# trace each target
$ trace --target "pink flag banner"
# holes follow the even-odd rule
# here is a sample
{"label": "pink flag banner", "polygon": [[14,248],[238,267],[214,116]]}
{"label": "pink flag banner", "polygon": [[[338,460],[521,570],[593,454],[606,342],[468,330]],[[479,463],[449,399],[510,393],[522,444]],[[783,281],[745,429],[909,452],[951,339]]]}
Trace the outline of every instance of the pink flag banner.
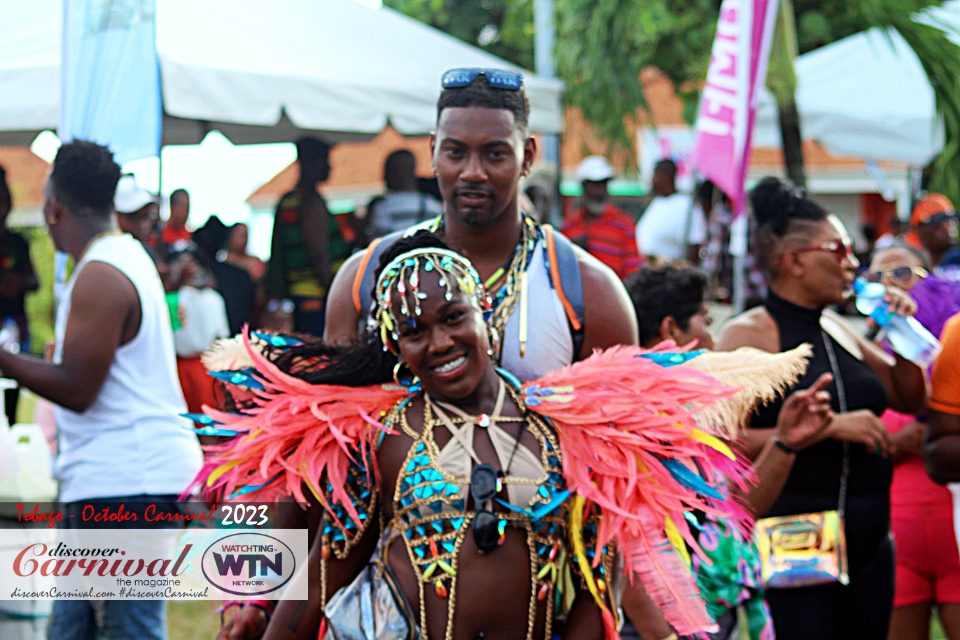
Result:
{"label": "pink flag banner", "polygon": [[723,0],[705,86],[702,93],[695,129],[696,137],[690,160],[698,170],[732,199],[736,216],[742,212],[744,204],[744,183],[749,160],[753,127],[756,116],[760,90],[764,84],[779,0]]}

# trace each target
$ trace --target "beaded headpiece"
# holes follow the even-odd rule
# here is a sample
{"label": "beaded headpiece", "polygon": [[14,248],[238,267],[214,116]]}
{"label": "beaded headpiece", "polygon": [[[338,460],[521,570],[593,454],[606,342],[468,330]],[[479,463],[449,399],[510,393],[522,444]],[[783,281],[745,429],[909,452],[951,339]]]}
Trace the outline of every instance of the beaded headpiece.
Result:
{"label": "beaded headpiece", "polygon": [[[428,272],[437,271],[439,275],[439,285],[445,289],[445,297],[448,302],[454,297],[454,281],[461,292],[465,293],[482,313],[489,311],[490,303],[480,276],[469,261],[458,253],[445,249],[432,247],[415,249],[398,256],[385,267],[378,278],[375,288],[376,307],[374,313],[384,347],[393,351],[399,338],[399,326],[401,322],[415,323],[414,317],[421,314],[420,301],[428,296],[420,290],[420,271]],[[400,296],[400,312],[405,318],[396,317],[392,306],[394,291]]]}

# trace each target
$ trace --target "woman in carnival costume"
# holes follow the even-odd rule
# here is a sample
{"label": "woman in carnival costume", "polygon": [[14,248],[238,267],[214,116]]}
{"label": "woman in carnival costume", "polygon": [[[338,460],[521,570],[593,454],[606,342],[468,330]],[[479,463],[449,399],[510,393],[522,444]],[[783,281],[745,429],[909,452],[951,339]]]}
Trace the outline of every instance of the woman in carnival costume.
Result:
{"label": "woman in carnival costume", "polygon": [[[304,609],[296,625],[270,625],[266,638],[319,636],[328,639],[618,638],[617,584],[621,574],[639,580],[679,634],[714,629],[691,575],[689,550],[699,551],[686,514],[698,509],[750,526],[744,510],[709,481],[722,475],[733,485],[743,485],[749,467],[722,443],[756,401],[769,399],[803,371],[808,352],[801,348],[786,354],[673,352],[617,347],[524,385],[492,361],[496,341],[483,318],[490,305],[480,277],[465,258],[446,249],[437,236],[424,232],[398,242],[383,255],[376,287],[378,333],[346,348],[261,333],[244,339],[240,356],[226,344],[207,361],[210,369],[228,369],[238,413],[207,412],[207,428],[240,435],[212,451],[197,483],[225,498],[272,500],[289,496],[324,508],[323,539],[310,556],[311,600],[322,603],[321,610]],[[303,606],[288,600],[280,608]]]}

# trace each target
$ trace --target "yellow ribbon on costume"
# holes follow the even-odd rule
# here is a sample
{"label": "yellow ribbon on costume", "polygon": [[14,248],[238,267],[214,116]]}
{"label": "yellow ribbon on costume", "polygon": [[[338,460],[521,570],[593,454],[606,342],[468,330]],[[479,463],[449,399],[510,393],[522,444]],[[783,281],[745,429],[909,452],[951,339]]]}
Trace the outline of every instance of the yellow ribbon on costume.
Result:
{"label": "yellow ribbon on costume", "polygon": [[586,501],[581,495],[574,495],[569,513],[569,537],[572,547],[572,551],[588,589],[597,605],[602,611],[607,609],[593,576],[591,564],[585,553],[585,546],[583,540],[582,520]]}
{"label": "yellow ribbon on costume", "polygon": [[230,462],[229,462],[222,465],[213,471],[208,477],[206,482],[207,486],[212,486],[214,482],[235,466],[239,465],[241,461],[239,460],[235,460]]}
{"label": "yellow ribbon on costume", "polygon": [[665,520],[665,534],[672,545],[683,559],[688,567],[691,563],[691,559],[684,540],[678,528],[668,515]]}
{"label": "yellow ribbon on costume", "polygon": [[699,429],[691,429],[691,438],[716,450],[723,454],[731,460],[735,460],[737,458],[728,445],[718,438]]}

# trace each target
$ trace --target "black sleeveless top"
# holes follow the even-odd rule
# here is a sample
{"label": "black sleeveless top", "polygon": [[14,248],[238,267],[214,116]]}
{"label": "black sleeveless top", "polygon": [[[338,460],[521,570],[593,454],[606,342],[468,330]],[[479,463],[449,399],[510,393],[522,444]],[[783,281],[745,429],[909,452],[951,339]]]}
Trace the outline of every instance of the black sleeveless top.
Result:
{"label": "black sleeveless top", "polygon": [[[783,299],[770,292],[764,304],[780,330],[780,351],[789,350],[803,343],[810,343],[813,347],[813,355],[806,372],[784,396],[796,389],[808,388],[821,374],[832,371],[824,345],[824,335],[831,341],[846,394],[848,412],[866,408],[880,417],[888,403],[886,388],[876,374],[863,362],[851,354],[820,328],[821,309],[803,308]],[[766,515],[783,515],[836,508],[839,495],[843,448],[841,441],[827,439],[799,453],[780,498]],[[863,444],[849,443],[850,471],[848,485],[848,498],[860,495],[888,496],[892,475],[892,460],[874,453]],[[773,428],[784,400],[778,399],[757,410],[751,424],[753,428]],[[840,411],[835,379],[829,389],[833,411]]]}

